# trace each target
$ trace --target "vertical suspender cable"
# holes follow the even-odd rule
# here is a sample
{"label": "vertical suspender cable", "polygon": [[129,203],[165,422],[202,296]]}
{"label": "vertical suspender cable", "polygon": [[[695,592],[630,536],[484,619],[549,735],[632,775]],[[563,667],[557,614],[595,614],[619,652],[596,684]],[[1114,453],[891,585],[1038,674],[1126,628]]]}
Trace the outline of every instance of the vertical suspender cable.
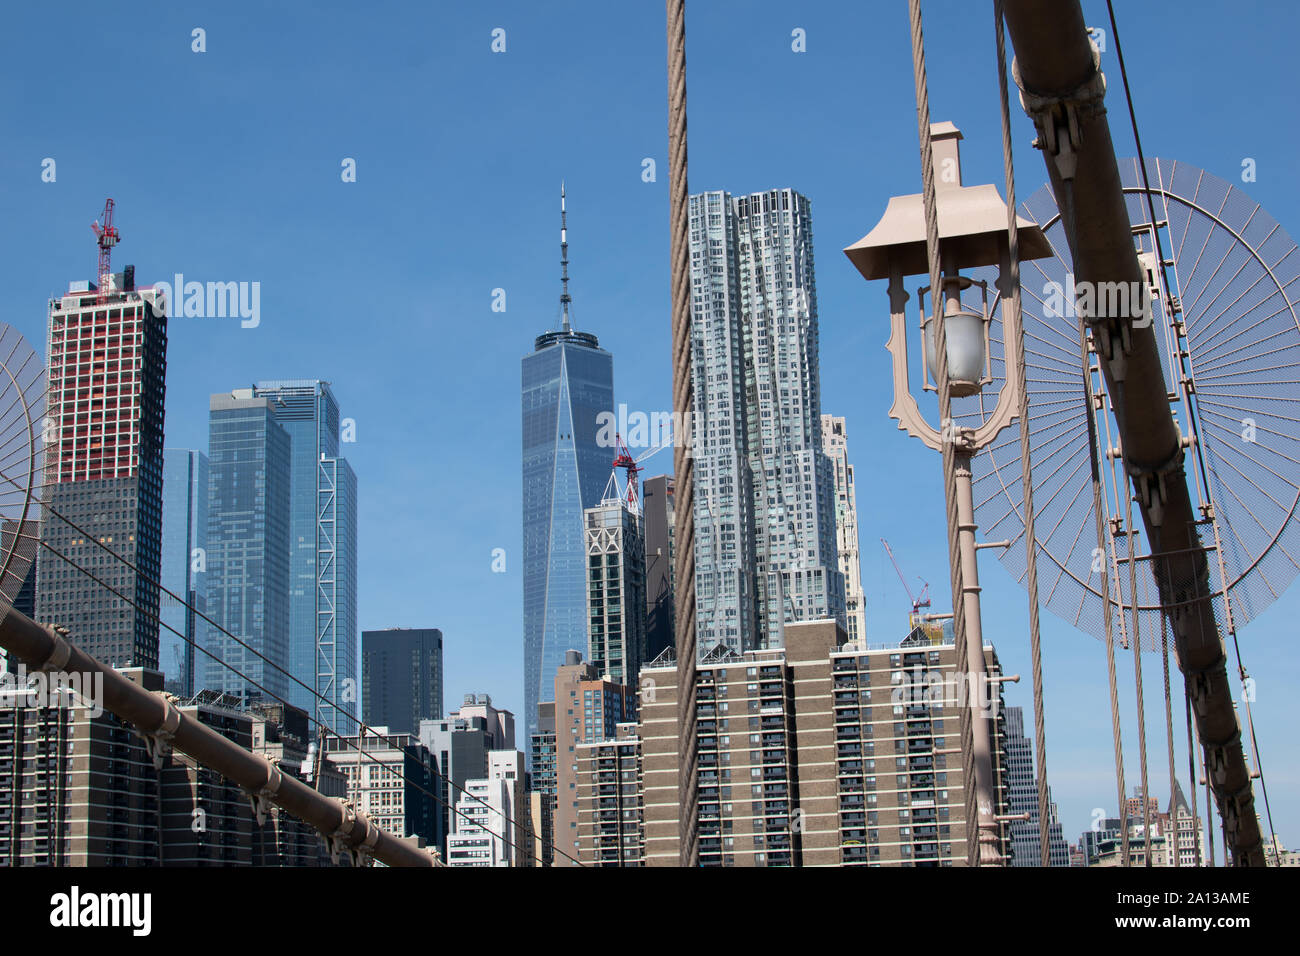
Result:
{"label": "vertical suspender cable", "polygon": [[[1144,832],[1144,866],[1151,867],[1151,826],[1144,697],[1144,688],[1141,657],[1142,653],[1137,590],[1136,562],[1132,510],[1133,488],[1126,462],[1124,468],[1125,525],[1127,545],[1136,693],[1137,723]],[[1122,613],[1123,595],[1120,589],[1120,605]],[[1117,388],[1123,389],[1123,382],[1118,382]]]}
{"label": "vertical suspender cable", "polygon": [[674,415],[680,431],[674,450],[675,493],[679,501],[675,510],[675,606],[679,732],[679,864],[692,867],[698,865],[696,770],[697,748],[695,698],[696,672],[696,623],[693,462],[692,447],[694,442],[691,326],[685,29],[685,0],[666,0],[668,63],[668,146],[669,150],[672,372]]}
{"label": "vertical suspender cable", "polygon": [[[1086,328],[1080,324],[1080,341],[1088,431],[1096,538],[1102,562],[1100,578],[1111,712],[1120,828],[1120,863],[1127,868],[1130,864],[1127,809],[1113,632],[1111,599],[1109,591],[1109,578],[1105,568],[1106,537],[1097,446],[1097,434],[1090,362]],[[1068,228],[1073,229],[1073,208],[1065,211]],[[1072,187],[1067,183],[1067,197],[1072,197]]]}
{"label": "vertical suspender cable", "polygon": [[[942,319],[944,297],[941,285],[941,266],[928,97],[920,0],[909,0],[909,9],[919,137],[920,141],[927,251],[935,333],[935,375],[938,391],[941,428],[945,436],[942,447],[954,630],[955,655],[963,667],[968,659],[963,578],[957,533],[958,519],[956,481],[956,430],[952,422],[945,325]],[[968,866],[979,864],[978,815],[972,732],[971,707],[961,707],[960,725]]]}
{"label": "vertical suspender cable", "polygon": [[1170,814],[1174,829],[1174,866],[1181,867],[1181,853],[1178,844],[1178,831],[1175,800],[1177,788],[1173,729],[1167,622],[1161,612],[1161,647],[1164,702],[1166,720],[1168,765],[1170,782]]}
{"label": "vertical suspender cable", "polygon": [[1040,865],[1050,867],[1050,824],[1047,779],[1047,763],[1040,635],[1036,540],[1029,425],[1029,409],[1023,323],[1021,319],[1021,289],[1016,195],[1010,125],[1008,84],[1006,64],[1003,0],[994,0],[995,31],[1001,115],[1002,143],[1008,216],[1009,274],[1006,280],[1010,284],[1012,318],[1017,330],[1014,358],[1015,373],[1018,379],[1020,440],[1027,578],[1035,734],[1037,757],[1036,778],[1040,849]]}

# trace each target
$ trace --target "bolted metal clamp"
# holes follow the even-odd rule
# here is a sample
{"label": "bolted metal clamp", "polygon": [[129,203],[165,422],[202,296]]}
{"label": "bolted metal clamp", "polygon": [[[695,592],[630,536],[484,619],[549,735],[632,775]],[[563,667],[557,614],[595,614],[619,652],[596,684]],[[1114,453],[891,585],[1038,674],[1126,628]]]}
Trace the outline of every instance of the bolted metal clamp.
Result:
{"label": "bolted metal clamp", "polygon": [[36,669],[42,672],[61,671],[70,659],[72,647],[66,638],[70,633],[69,629],[61,625],[52,625],[50,629],[54,642],[49,655]]}
{"label": "bolted metal clamp", "polygon": [[335,865],[339,864],[340,855],[347,855],[353,866],[357,866],[359,862],[357,852],[347,841],[358,819],[357,813],[347,801],[340,799],[345,816],[333,833],[320,832],[330,854],[331,862]]}
{"label": "bolted metal clamp", "polygon": [[1076,151],[1081,142],[1080,121],[1105,113],[1104,99],[1106,88],[1105,78],[1100,69],[1100,52],[1092,47],[1093,70],[1090,76],[1074,90],[1060,95],[1041,94],[1027,88],[1020,74],[1017,62],[1013,61],[1012,70],[1014,80],[1020,90],[1021,107],[1032,117],[1040,135],[1034,145],[1048,153],[1053,159],[1062,178],[1073,179],[1077,160]]}
{"label": "bolted metal clamp", "polygon": [[273,763],[269,769],[267,782],[258,790],[248,792],[251,806],[258,826],[264,826],[269,812],[273,804],[272,799],[278,792],[283,779],[282,773]]}
{"label": "bolted metal clamp", "polygon": [[173,752],[174,735],[181,722],[181,713],[175,706],[171,695],[158,693],[164,704],[165,712],[161,725],[151,733],[137,732],[142,738],[156,770],[161,770],[164,764]]}

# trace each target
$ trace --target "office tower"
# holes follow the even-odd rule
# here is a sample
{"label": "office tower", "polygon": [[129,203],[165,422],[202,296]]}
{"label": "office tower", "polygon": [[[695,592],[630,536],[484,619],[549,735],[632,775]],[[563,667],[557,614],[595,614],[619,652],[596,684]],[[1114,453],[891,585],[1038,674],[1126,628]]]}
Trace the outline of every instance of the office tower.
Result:
{"label": "office tower", "polygon": [[435,767],[433,756],[414,735],[389,732],[388,727],[368,727],[363,735],[339,736],[328,734],[323,737],[325,754],[346,779],[346,798],[350,804],[364,812],[372,823],[397,837],[417,837],[428,843],[435,842],[437,817],[434,781]]}
{"label": "office tower", "polygon": [[[1024,713],[1022,707],[1007,707],[1006,712],[1006,745],[1008,796],[1011,815],[1029,814],[1028,821],[1011,823],[1012,865],[1020,867],[1041,867],[1041,857],[1036,778],[1031,741],[1025,736]],[[1055,804],[1050,802],[1049,787],[1049,866],[1064,867],[1069,865],[1069,849],[1064,840]]]}
{"label": "office tower", "polygon": [[643,663],[652,660],[669,647],[675,646],[674,571],[673,545],[675,514],[674,477],[662,474],[644,481],[642,498],[645,533],[646,601],[646,650]]}
{"label": "office tower", "polygon": [[832,470],[821,444],[817,308],[809,202],[795,191],[784,188],[737,198],[719,190],[690,197],[690,225],[693,359],[698,646],[701,656],[719,644],[736,653],[763,647],[780,647],[786,622],[844,617],[844,593],[836,552]]}
{"label": "office tower", "polygon": [[291,444],[289,556],[289,668],[294,677],[326,699],[322,701],[295,682],[290,687],[290,701],[339,733],[355,733],[355,722],[340,715],[339,710],[357,716],[357,481],[353,470],[340,453],[340,422],[338,405],[327,382],[312,380],[263,381],[254,386],[253,395],[267,399],[274,420],[286,430]]}
{"label": "office tower", "polygon": [[[964,865],[966,861],[965,804],[958,734],[963,666],[950,639],[938,644],[918,629],[897,647],[866,651],[846,642],[842,626],[834,620],[790,624],[784,649],[754,650],[740,656],[719,647],[700,663],[697,676],[699,849],[703,866]],[[679,858],[677,672],[669,654],[643,669],[639,721],[643,858],[645,865],[676,866]],[[993,731],[997,813],[1006,814],[1005,748],[999,681],[982,711]],[[996,652],[984,645],[989,676],[1000,676]],[[1010,847],[1004,830],[1002,853]],[[579,804],[592,797],[580,791]]]}
{"label": "office tower", "polygon": [[861,578],[854,468],[848,459],[845,418],[822,414],[821,419],[823,449],[831,464],[834,486],[836,537],[840,571],[844,581],[846,619],[848,639],[852,641],[865,640],[866,634],[865,604]]}
{"label": "office tower", "polygon": [[161,585],[176,598],[164,593],[160,595],[159,668],[164,674],[166,690],[178,696],[190,698],[195,692],[196,645],[207,646],[207,626],[197,614],[207,614],[206,581],[209,474],[207,456],[197,450],[165,449],[164,454],[164,473],[162,514]]}
{"label": "office tower", "polygon": [[[218,626],[254,649],[249,650],[214,628],[209,631],[209,646],[219,660],[204,657],[202,688],[252,700],[270,696],[284,700],[288,695],[289,628],[290,437],[274,418],[269,401],[246,388],[210,397],[207,583],[209,615]],[[265,688],[265,692],[247,683],[236,671]]]}
{"label": "office tower", "polygon": [[418,732],[419,742],[431,754],[436,777],[432,788],[437,798],[435,808],[435,837],[430,842],[445,850],[445,841],[454,824],[454,814],[448,808],[453,807],[470,779],[483,779],[487,773],[489,752],[515,749],[514,717],[511,712],[494,708],[488,694],[466,694],[461,708],[444,719],[420,721]]}
{"label": "office tower", "polygon": [[490,695],[483,693],[464,695],[462,704],[459,710],[451,713],[451,718],[474,722],[484,730],[489,750],[507,750],[514,749],[515,741],[515,725],[513,712],[493,707]]}
{"label": "office tower", "polygon": [[443,703],[443,654],[442,631],[430,628],[393,628],[384,630],[364,631],[362,635],[362,696],[364,719],[368,725],[384,725],[397,732],[418,734],[420,721],[441,718]]}
{"label": "office tower", "polygon": [[[154,289],[135,290],[133,266],[121,274],[100,276],[98,289],[87,282],[73,283],[67,294],[49,304],[48,381],[42,532],[51,549],[97,571],[96,576],[134,602],[135,608],[44,548],[38,559],[36,616],[45,623],[67,626],[75,645],[107,664],[157,667],[163,461],[163,436],[167,331],[163,305]],[[104,545],[128,563],[108,558],[97,542]],[[56,513],[80,527],[76,531]]]}
{"label": "office tower", "polygon": [[588,658],[597,671],[615,683],[635,687],[640,667],[647,659],[645,561],[645,548],[641,515],[638,508],[619,494],[612,475],[602,502],[584,512],[587,561]]}
{"label": "office tower", "polygon": [[530,774],[529,778],[530,812],[536,865],[549,866],[553,865],[553,822],[557,791],[557,767],[555,701],[540,703],[537,729],[530,737]]}
{"label": "office tower", "polygon": [[532,849],[528,837],[528,802],[525,789],[526,775],[524,754],[514,749],[489,752],[486,777],[467,781],[465,793],[459,796],[454,830],[449,837],[446,861],[449,866],[504,867],[533,865]]}
{"label": "office tower", "polygon": [[545,332],[536,338],[533,352],[521,360],[524,666],[525,721],[529,737],[536,729],[537,703],[552,699],[555,671],[563,663],[565,650],[587,646],[586,602],[587,568],[582,511],[599,503],[616,449],[599,445],[597,416],[613,409],[613,356],[600,348],[596,335],[572,329],[567,279],[567,240],[562,199],[562,321],[560,330]]}
{"label": "office tower", "polygon": [[576,746],[582,743],[615,738],[618,725],[633,718],[636,690],[606,679],[594,665],[582,662],[577,651],[568,651],[562,666],[556,671],[554,697],[555,706],[556,800],[553,824],[554,866],[571,866],[580,846],[578,832],[579,803],[576,791],[578,767]]}

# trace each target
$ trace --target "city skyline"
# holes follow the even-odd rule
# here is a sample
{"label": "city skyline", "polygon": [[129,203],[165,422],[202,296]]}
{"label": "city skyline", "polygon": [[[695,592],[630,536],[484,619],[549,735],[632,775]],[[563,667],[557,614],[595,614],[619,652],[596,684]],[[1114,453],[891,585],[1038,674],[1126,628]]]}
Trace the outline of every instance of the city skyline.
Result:
{"label": "city skyline", "polygon": [[[224,173],[199,159],[195,142],[180,142],[180,164],[199,163],[199,177],[152,169],[145,176],[117,157],[92,170],[84,154],[28,106],[15,103],[6,116],[15,147],[0,166],[18,185],[8,201],[34,231],[1,247],[16,276],[14,324],[40,349],[43,297],[91,271],[85,224],[106,195],[118,196],[127,260],[149,263],[148,281],[182,272],[202,279],[263,281],[262,324],[256,330],[218,319],[176,319],[168,387],[167,446],[203,448],[205,396],[237,382],[305,372],[340,384],[359,427],[353,463],[361,477],[358,627],[387,627],[401,621],[433,620],[449,634],[448,690],[487,687],[518,712],[520,580],[516,473],[518,397],[514,363],[550,317],[554,302],[553,191],[563,174],[574,198],[608,197],[608,211],[581,211],[582,270],[575,275],[577,325],[594,332],[620,363],[620,400],[650,411],[667,407],[664,254],[661,49],[653,42],[609,52],[597,31],[577,31],[585,71],[631,55],[650,79],[622,88],[633,121],[613,123],[594,158],[577,160],[550,133],[524,121],[518,133],[535,168],[500,156],[494,171],[518,171],[515,185],[484,191],[481,207],[448,211],[458,245],[379,245],[375,228],[346,192],[337,214],[363,226],[330,263],[311,233],[339,235],[300,209],[339,189],[338,160],[359,153],[358,191],[383,208],[397,234],[414,237],[416,215],[397,205],[440,140],[431,132],[418,162],[399,147],[384,155],[325,138],[311,141],[281,166],[267,159]],[[887,536],[911,576],[924,575],[941,594],[947,566],[934,505],[939,498],[936,468],[884,418],[888,404],[871,378],[884,376],[882,294],[851,275],[831,254],[873,221],[885,196],[915,190],[917,167],[905,55],[890,49],[878,66],[890,105],[863,130],[847,129],[844,157],[808,156],[783,143],[757,156],[731,149],[752,110],[725,117],[724,74],[743,68],[747,50],[771,48],[785,55],[763,90],[786,106],[850,60],[830,21],[806,15],[813,51],[804,63],[788,53],[788,31],[746,23],[737,39],[723,43],[727,16],[700,8],[692,16],[692,189],[789,183],[814,201],[823,253],[818,285],[823,329],[823,407],[847,416],[854,431],[860,503],[894,495],[904,506],[860,519],[868,632],[884,641],[901,637],[906,598],[872,541]],[[1091,810],[1114,800],[1104,716],[1096,717],[1096,677],[1104,672],[1097,643],[1044,616],[1051,778],[1068,833],[1086,826]],[[1146,152],[1185,155],[1234,178],[1244,151],[1260,161],[1261,177],[1246,188],[1293,230],[1300,207],[1278,177],[1296,140],[1289,128],[1267,142],[1249,127],[1260,106],[1226,118],[1232,131],[1212,135],[1159,113],[1149,100],[1143,113]],[[984,88],[954,91],[956,50],[932,64],[944,112],[964,121],[970,182],[999,182],[996,125]],[[1024,594],[994,561],[983,562],[986,589],[1000,616],[986,623],[1009,671],[1026,672]],[[1295,718],[1279,691],[1297,672],[1285,657],[1276,671],[1259,673],[1261,745],[1277,770],[1293,751],[1279,730]],[[554,36],[546,18],[512,10],[511,80],[486,74],[492,63],[471,67],[493,97],[516,88],[520,60],[530,70]],[[1290,593],[1242,634],[1250,660],[1279,647],[1300,602]],[[1166,23],[1136,10],[1132,30],[1168,28],[1190,43],[1208,43],[1190,23]],[[193,89],[197,70],[229,70],[182,51],[165,58]],[[77,115],[79,99],[60,80],[44,106],[52,115]],[[145,96],[139,73],[126,70],[124,93],[147,103],[172,104],[165,90]],[[429,383],[405,408],[377,383],[394,381]],[[357,316],[410,315],[410,327],[397,337]],[[205,98],[202,123],[222,129],[233,114],[226,104]],[[818,106],[801,117],[813,131],[843,123],[836,111]],[[603,119],[617,115],[605,93],[571,93]],[[410,285],[442,282],[436,305],[408,303]],[[197,209],[213,220],[209,236],[186,236],[181,224]],[[657,12],[624,14],[629,34],[660,28]],[[481,497],[459,509],[445,505],[455,484],[482,489]],[[335,49],[339,36],[311,25],[303,47]],[[59,161],[58,184],[41,184],[34,170],[51,152]],[[1160,64],[1131,60],[1135,82],[1159,83]],[[491,142],[491,124],[467,110],[453,117]],[[311,322],[322,339],[298,354],[286,348]],[[461,160],[448,160],[448,178],[483,183]],[[1230,23],[1214,41],[1236,50],[1246,34]],[[1273,806],[1283,819],[1294,817],[1295,802],[1283,787]],[[1022,193],[1042,179],[1041,167],[1021,163]],[[656,184],[639,180],[644,155],[660,160]],[[1132,675],[1123,675],[1125,719],[1132,726]],[[344,94],[336,105],[356,117],[364,97]],[[490,291],[507,289],[508,311],[492,313]],[[189,33],[184,16],[166,14],[165,29]],[[48,29],[23,10],[19,22],[48,38]],[[505,550],[505,573],[491,571],[494,548]],[[108,35],[127,28],[87,13]],[[549,82],[538,84],[537,103],[558,96]],[[454,26],[477,37],[478,21],[466,16]],[[406,185],[376,189],[381,171]],[[1028,705],[1027,687],[1012,687],[1008,698]],[[311,300],[296,302],[289,289],[312,289]],[[396,348],[413,329],[419,348]],[[309,97],[307,114],[319,116],[325,105]],[[420,46],[407,41],[402,55],[419,58]],[[214,14],[210,30],[219,36],[225,15]],[[1016,116],[1018,144],[1031,134]],[[457,63],[478,62],[458,49]]]}

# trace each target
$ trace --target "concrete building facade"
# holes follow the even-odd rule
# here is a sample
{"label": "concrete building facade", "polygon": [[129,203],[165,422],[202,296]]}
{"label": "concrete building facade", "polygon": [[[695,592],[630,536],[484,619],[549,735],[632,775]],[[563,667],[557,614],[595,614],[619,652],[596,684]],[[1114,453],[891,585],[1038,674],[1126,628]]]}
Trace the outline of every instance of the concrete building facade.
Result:
{"label": "concrete building facade", "polygon": [[834,489],[836,536],[839,567],[844,583],[846,620],[848,640],[854,642],[866,640],[865,600],[862,586],[854,469],[848,458],[846,422],[844,418],[823,414],[821,418],[823,450],[830,462],[833,475]]}
{"label": "concrete building facade", "polygon": [[[951,643],[938,643],[919,629],[897,646],[868,649],[846,642],[842,625],[827,619],[788,626],[785,649],[732,654],[721,649],[700,663],[697,688],[699,848],[703,866],[794,866],[847,865],[962,866],[966,860],[965,792],[960,757],[952,752],[959,742],[962,671]],[[679,861],[677,684],[675,663],[666,655],[643,672],[638,728],[645,865],[674,866]],[[1005,737],[999,682],[980,713],[992,725],[998,814],[1007,812]],[[986,666],[991,677],[1000,675],[996,652],[985,645]],[[1002,853],[1009,852],[1009,835],[1003,827]]]}

